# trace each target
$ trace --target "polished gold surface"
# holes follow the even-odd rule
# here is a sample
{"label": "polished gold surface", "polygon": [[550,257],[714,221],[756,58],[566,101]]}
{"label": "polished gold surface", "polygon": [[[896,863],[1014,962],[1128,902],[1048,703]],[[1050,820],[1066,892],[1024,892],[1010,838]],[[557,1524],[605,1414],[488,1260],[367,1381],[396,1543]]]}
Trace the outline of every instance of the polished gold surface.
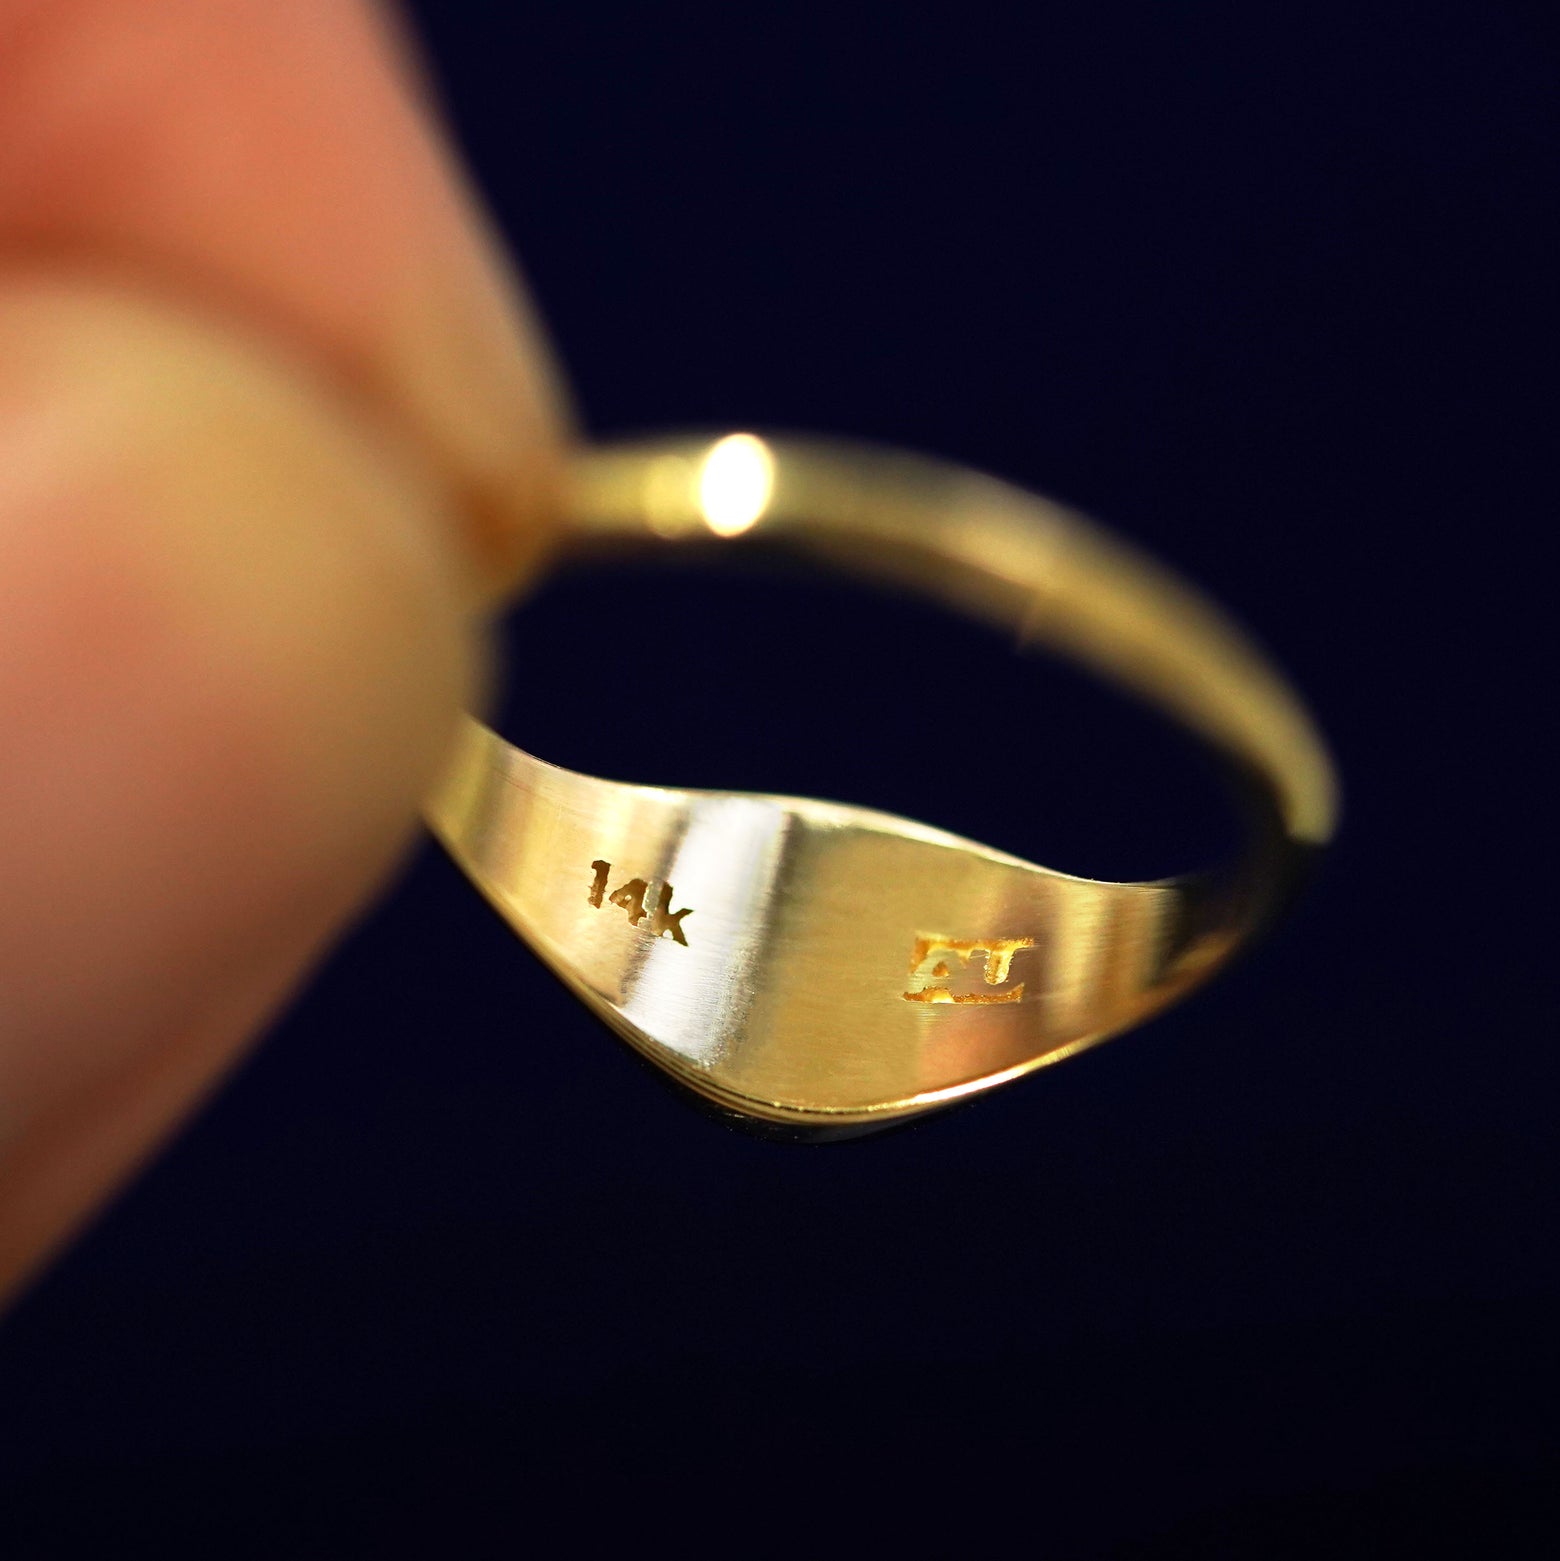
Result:
{"label": "polished gold surface", "polygon": [[1080,659],[1170,712],[1224,754],[1243,785],[1249,832],[1241,859],[1198,876],[1153,883],[1107,883],[1061,874],[935,829],[863,808],[789,797],[664,789],[570,773],[516,748],[470,720],[446,785],[427,810],[430,825],[493,905],[583,1000],[642,1053],[706,1099],[749,1118],[816,1129],[884,1124],[998,1085],[1134,1025],[1206,979],[1277,909],[1336,822],[1337,794],[1329,755],[1293,691],[1221,612],[1170,574],[1078,516],[989,478],[910,455],[825,442],[769,441],[745,434],[609,447],[580,457],[571,500],[576,547],[742,547],[758,537],[850,571],[898,583]]}

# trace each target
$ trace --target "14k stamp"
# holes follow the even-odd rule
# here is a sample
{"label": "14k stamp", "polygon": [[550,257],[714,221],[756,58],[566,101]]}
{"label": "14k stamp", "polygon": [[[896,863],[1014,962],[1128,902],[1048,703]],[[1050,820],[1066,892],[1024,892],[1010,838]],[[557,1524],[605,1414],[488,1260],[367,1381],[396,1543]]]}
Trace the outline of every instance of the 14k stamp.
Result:
{"label": "14k stamp", "polygon": [[644,929],[652,938],[671,937],[676,943],[687,946],[682,924],[683,919],[693,913],[690,907],[672,911],[673,887],[670,883],[662,883],[653,901],[647,902],[650,884],[642,878],[630,878],[607,896],[606,891],[611,873],[611,862],[596,860],[591,863],[594,875],[587,902],[598,910],[608,903],[625,911],[632,926]]}

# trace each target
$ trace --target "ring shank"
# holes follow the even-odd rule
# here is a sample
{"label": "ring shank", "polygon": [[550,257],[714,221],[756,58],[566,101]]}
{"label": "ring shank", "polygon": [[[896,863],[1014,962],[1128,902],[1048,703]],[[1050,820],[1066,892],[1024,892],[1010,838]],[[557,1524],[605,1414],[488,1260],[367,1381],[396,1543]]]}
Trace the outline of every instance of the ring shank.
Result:
{"label": "ring shank", "polygon": [[[782,446],[766,511],[742,536],[782,542],[848,571],[903,586],[1079,660],[1162,708],[1207,739],[1250,775],[1267,797],[1281,831],[1297,843],[1324,844],[1336,825],[1338,798],[1333,766],[1317,730],[1286,682],[1224,613],[1166,569],[1074,512],[997,480],[922,457],[824,441],[788,441]],[[588,456],[577,466],[570,514],[578,537],[666,546],[713,541],[701,503],[697,471],[712,446],[708,440],[617,446]]]}

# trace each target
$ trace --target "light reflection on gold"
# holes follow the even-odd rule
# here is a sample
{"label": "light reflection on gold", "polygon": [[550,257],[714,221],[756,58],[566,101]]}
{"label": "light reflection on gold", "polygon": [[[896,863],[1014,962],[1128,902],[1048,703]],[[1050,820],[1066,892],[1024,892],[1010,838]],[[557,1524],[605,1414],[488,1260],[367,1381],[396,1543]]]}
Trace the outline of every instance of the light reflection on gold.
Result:
{"label": "light reflection on gold", "polygon": [[751,434],[732,434],[712,445],[700,468],[698,483],[699,506],[707,527],[719,537],[734,537],[750,529],[764,513],[774,490],[774,460],[766,443]]}

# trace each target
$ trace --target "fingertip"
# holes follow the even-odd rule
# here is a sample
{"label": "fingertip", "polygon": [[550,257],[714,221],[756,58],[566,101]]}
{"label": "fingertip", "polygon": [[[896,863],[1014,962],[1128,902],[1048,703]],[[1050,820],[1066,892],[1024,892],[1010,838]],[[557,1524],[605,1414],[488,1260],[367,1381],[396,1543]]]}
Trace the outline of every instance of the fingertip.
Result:
{"label": "fingertip", "polygon": [[419,87],[409,37],[368,0],[63,0],[18,11],[0,0],[0,244],[14,253],[87,255],[142,284],[166,286],[282,339],[421,451],[450,487],[449,528],[468,545],[479,592],[488,598],[516,582],[556,520],[566,399],[524,288]]}

